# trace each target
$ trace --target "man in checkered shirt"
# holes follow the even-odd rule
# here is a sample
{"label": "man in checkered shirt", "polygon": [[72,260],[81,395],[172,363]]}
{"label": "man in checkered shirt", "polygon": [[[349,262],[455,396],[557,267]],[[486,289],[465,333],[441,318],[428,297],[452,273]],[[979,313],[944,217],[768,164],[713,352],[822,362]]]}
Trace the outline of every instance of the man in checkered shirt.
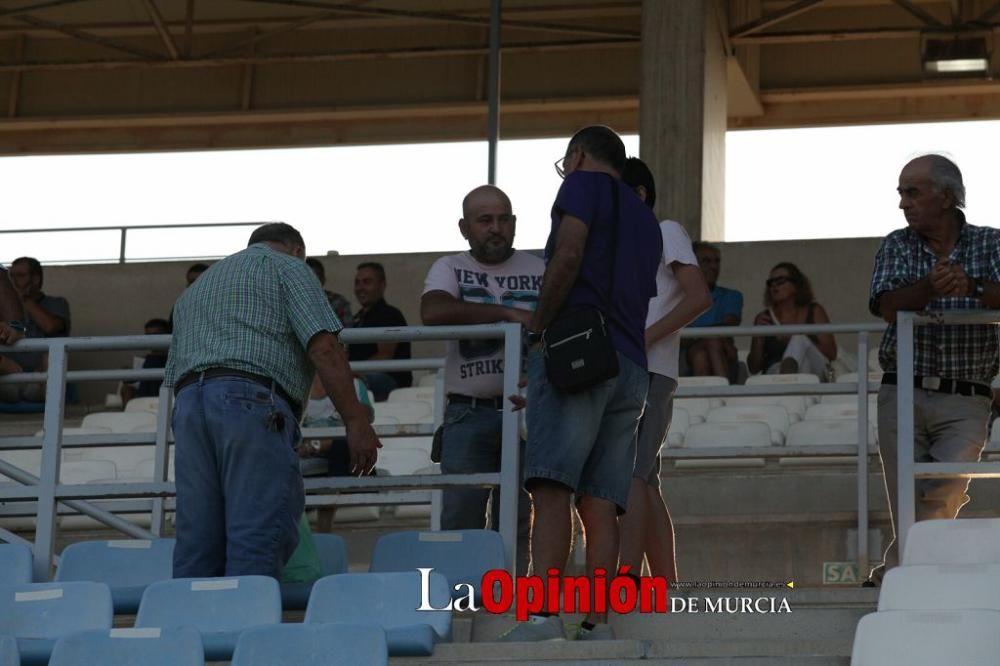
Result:
{"label": "man in checkered shirt", "polygon": [[298,523],[304,507],[304,491],[296,450],[300,437],[298,422],[315,372],[345,424],[352,472],[366,473],[375,466],[379,442],[368,421],[368,412],[358,401],[346,355],[336,336],[342,327],[305,259],[305,245],[300,233],[285,223],[261,225],[251,235],[247,248],[214,264],[186,290],[175,305],[173,333],[164,382],[176,390],[174,414],[176,499],[176,542],[173,564],[174,578],[261,575],[278,577],[298,542]]}
{"label": "man in checkered shirt", "polygon": [[[892,517],[898,516],[897,439],[897,382],[914,382],[914,453],[916,462],[951,462],[978,461],[986,441],[991,405],[990,383],[998,371],[998,330],[995,325],[914,327],[914,378],[899,378],[896,373],[896,314],[900,311],[983,309],[1000,309],[1000,230],[966,223],[964,214],[965,190],[960,170],[951,160],[939,155],[926,155],[910,161],[900,173],[898,191],[908,227],[891,233],[883,242],[876,257],[869,302],[870,311],[890,324],[883,338],[878,358],[885,373],[878,396],[879,447]],[[916,520],[955,518],[968,500],[968,479],[921,479],[916,481]],[[885,553],[885,568],[898,564],[898,548],[894,539]],[[885,569],[878,567],[872,572],[871,582],[878,583]]]}

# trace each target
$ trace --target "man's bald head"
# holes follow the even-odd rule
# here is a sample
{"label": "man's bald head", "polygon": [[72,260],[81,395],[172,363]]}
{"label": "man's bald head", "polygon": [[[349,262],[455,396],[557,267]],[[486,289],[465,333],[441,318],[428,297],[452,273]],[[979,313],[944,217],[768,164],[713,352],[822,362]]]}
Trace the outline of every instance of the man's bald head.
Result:
{"label": "man's bald head", "polygon": [[485,264],[500,264],[512,255],[516,218],[513,214],[511,201],[503,191],[493,185],[484,185],[471,190],[463,200],[463,216],[459,223],[461,234],[469,241],[472,257]]}
{"label": "man's bald head", "polygon": [[470,213],[470,206],[473,206],[483,201],[499,201],[505,208],[508,213],[512,213],[512,205],[508,196],[500,189],[492,185],[482,185],[471,190],[464,198],[462,204],[463,218],[468,219],[472,213]]}

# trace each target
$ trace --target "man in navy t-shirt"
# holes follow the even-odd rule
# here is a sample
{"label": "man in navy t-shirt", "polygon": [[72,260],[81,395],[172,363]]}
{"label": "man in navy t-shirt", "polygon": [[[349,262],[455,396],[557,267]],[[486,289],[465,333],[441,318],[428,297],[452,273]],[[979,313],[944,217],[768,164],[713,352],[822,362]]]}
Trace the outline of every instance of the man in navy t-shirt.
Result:
{"label": "man in navy t-shirt", "polygon": [[[661,233],[653,212],[619,179],[627,157],[620,137],[607,127],[593,126],[582,129],[572,138],[558,171],[566,176],[552,208],[552,226],[546,249],[547,264],[537,307],[529,329],[528,380],[528,436],[524,477],[535,507],[531,543],[533,570],[542,575],[565,568],[570,551],[570,503],[574,493],[587,536],[587,568],[603,568],[612,576],[617,568],[619,540],[617,516],[625,511],[635,454],[635,433],[648,385],[644,336],[649,299],[656,294],[655,278],[662,251]],[[549,384],[538,336],[562,312],[588,306],[599,308],[608,320],[620,367],[618,376],[578,393],[564,393]],[[564,636],[559,616],[536,615],[508,632],[507,640],[548,640]],[[605,613],[590,613],[582,625],[579,639],[613,638]],[[616,189],[619,204],[616,227],[614,204]]]}

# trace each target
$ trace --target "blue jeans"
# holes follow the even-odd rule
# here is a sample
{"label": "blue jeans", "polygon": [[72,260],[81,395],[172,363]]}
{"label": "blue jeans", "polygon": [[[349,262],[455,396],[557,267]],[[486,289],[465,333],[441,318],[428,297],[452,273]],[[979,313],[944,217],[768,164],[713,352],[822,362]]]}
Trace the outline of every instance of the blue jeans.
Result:
{"label": "blue jeans", "polygon": [[579,393],[569,393],[558,390],[549,383],[542,350],[531,350],[528,355],[528,441],[524,474],[529,491],[534,480],[541,479],[557,482],[570,488],[578,497],[589,496],[616,503],[620,513],[625,513],[635,461],[637,429],[645,401],[649,380],[647,371],[619,352],[619,375]]}
{"label": "blue jeans", "polygon": [[[304,490],[295,447],[300,437],[296,417],[283,399],[260,384],[246,379],[219,377],[188,385],[177,393],[174,410],[176,501],[176,543],[173,562],[174,578],[262,575],[278,577],[298,542],[298,521],[304,510]],[[275,433],[266,423],[272,412],[284,417],[284,427]]]}
{"label": "blue jeans", "polygon": [[[441,452],[441,472],[447,474],[482,473],[495,473],[500,471],[501,451],[502,412],[493,408],[460,403],[450,403],[445,410]],[[487,524],[487,505],[492,495],[490,525],[495,531],[499,523],[499,494],[493,495],[493,489],[473,488],[443,489],[441,527],[446,530],[469,529],[483,529]],[[527,573],[529,558],[530,516],[530,496],[521,488],[518,500],[518,520],[517,573]]]}

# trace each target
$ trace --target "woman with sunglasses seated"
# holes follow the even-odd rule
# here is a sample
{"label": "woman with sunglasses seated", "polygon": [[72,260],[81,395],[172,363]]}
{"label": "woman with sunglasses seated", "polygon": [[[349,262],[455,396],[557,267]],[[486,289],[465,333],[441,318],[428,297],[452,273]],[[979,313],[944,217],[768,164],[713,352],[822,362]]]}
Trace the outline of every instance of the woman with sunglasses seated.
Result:
{"label": "woman with sunglasses seated", "polygon": [[[830,363],[836,358],[837,350],[836,343],[832,334],[805,335],[799,334],[790,336],[757,336],[753,338],[747,362],[751,373],[784,374],[805,373],[816,374],[823,382],[828,378]],[[829,317],[825,309],[814,300],[813,292],[808,278],[792,263],[781,262],[772,269],[766,282],[764,301],[767,309],[757,314],[754,326],[809,324],[829,323]]]}

